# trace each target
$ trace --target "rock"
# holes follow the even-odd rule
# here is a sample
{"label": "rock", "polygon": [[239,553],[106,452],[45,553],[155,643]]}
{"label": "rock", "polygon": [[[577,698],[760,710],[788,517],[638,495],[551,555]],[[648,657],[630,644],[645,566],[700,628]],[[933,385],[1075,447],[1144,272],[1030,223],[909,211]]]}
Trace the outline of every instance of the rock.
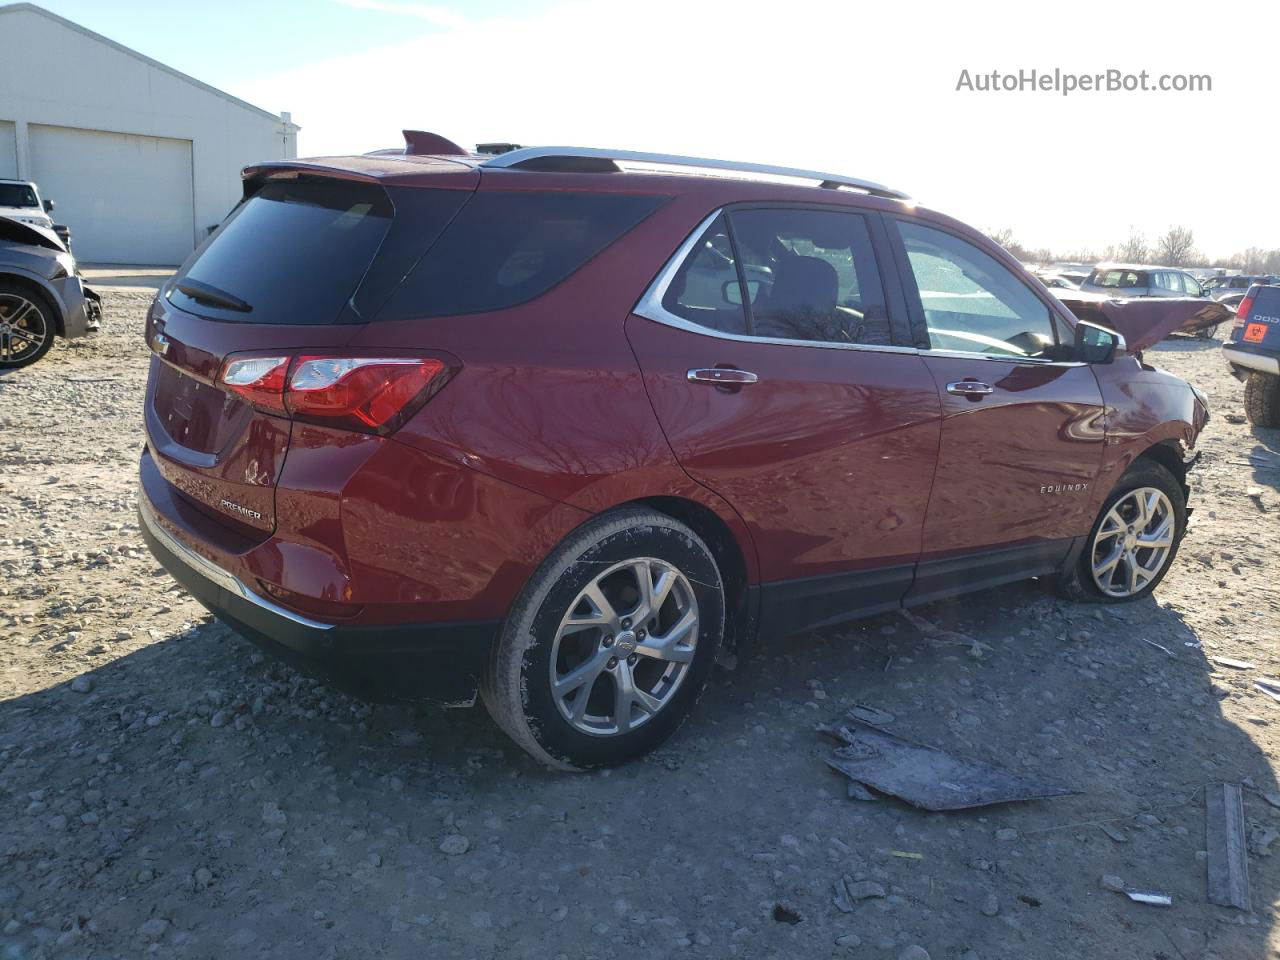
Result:
{"label": "rock", "polygon": [[443,839],[439,846],[439,850],[449,856],[456,856],[464,854],[469,850],[470,844],[468,837],[458,834],[450,834]]}
{"label": "rock", "polygon": [[1125,888],[1123,880],[1119,877],[1114,875],[1103,875],[1101,879],[1101,885],[1104,889],[1116,892],[1124,892]]}
{"label": "rock", "polygon": [[995,917],[999,912],[999,900],[995,893],[991,893],[986,896],[981,907],[982,914],[989,917]]}
{"label": "rock", "polygon": [[85,673],[74,678],[70,684],[70,689],[75,692],[82,694],[86,694],[92,691],[94,687],[94,679]]}
{"label": "rock", "polygon": [[1003,842],[1009,842],[1016,841],[1019,836],[1017,830],[1010,828],[1000,828],[995,831],[995,840]]}
{"label": "rock", "polygon": [[864,880],[851,882],[846,881],[845,885],[849,899],[855,901],[877,898],[884,898],[886,894],[885,886],[874,881]]}
{"label": "rock", "polygon": [[554,909],[549,915],[549,919],[553,922],[558,923],[564,920],[568,913],[568,909],[567,906],[561,905]]}
{"label": "rock", "polygon": [[135,878],[138,883],[149,883],[154,879],[155,875],[153,871],[148,868],[144,868],[137,873]]}
{"label": "rock", "polygon": [[227,711],[223,710],[216,710],[210,718],[210,726],[216,728],[220,728],[226,725],[229,719]]}
{"label": "rock", "polygon": [[930,954],[923,947],[916,945],[910,945],[899,954],[898,960],[931,960]]}
{"label": "rock", "polygon": [[269,825],[282,826],[287,823],[288,819],[287,814],[279,808],[278,804],[274,802],[267,802],[262,805],[262,823]]}
{"label": "rock", "polygon": [[202,867],[196,870],[194,874],[194,879],[197,889],[205,889],[212,883],[213,875],[209,869]]}
{"label": "rock", "polygon": [[149,942],[156,942],[162,937],[169,927],[169,920],[158,917],[153,917],[137,927],[137,932],[141,937]]}
{"label": "rock", "polygon": [[861,938],[855,933],[848,933],[840,936],[835,939],[835,945],[847,949],[855,949],[861,946]]}

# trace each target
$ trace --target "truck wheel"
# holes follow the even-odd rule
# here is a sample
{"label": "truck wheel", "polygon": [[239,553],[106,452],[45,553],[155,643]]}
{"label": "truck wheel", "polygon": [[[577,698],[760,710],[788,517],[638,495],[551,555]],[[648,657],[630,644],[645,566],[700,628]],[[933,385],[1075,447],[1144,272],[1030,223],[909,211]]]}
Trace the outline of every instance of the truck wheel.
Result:
{"label": "truck wheel", "polygon": [[619,764],[643,755],[665,741],[685,719],[703,691],[724,632],[725,608],[720,572],[708,547],[690,528],[667,516],[648,509],[624,509],[597,517],[574,532],[546,560],[528,582],[510,612],[481,685],[481,695],[492,717],[512,739],[541,763],[563,770],[582,770]]}
{"label": "truck wheel", "polygon": [[1267,428],[1280,428],[1280,377],[1259,372],[1250,372],[1245,384],[1244,397],[1246,415],[1252,425]]}
{"label": "truck wheel", "polygon": [[12,369],[27,366],[41,359],[52,346],[56,328],[51,308],[44,299],[24,286],[0,280],[0,369]]}
{"label": "truck wheel", "polygon": [[1186,505],[1182,487],[1166,468],[1151,460],[1139,459],[1126,472],[1104,502],[1075,567],[1060,582],[1060,593],[1069,599],[1105,603],[1129,602],[1148,596],[1164,578],[1172,564],[1186,528]]}

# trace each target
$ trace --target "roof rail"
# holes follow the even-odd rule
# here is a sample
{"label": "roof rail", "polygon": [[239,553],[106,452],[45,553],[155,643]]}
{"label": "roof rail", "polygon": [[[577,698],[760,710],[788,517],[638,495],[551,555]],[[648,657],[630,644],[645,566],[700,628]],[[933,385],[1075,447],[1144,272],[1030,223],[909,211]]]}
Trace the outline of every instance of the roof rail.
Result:
{"label": "roof rail", "polygon": [[704,169],[730,173],[815,180],[821,188],[834,189],[846,187],[862,191],[873,196],[903,200],[911,199],[907,194],[867,180],[803,169],[674,155],[593,148],[547,146],[516,149],[484,160],[479,166],[490,168],[529,168],[545,171],[567,170],[605,172],[619,170],[618,163],[633,163]]}

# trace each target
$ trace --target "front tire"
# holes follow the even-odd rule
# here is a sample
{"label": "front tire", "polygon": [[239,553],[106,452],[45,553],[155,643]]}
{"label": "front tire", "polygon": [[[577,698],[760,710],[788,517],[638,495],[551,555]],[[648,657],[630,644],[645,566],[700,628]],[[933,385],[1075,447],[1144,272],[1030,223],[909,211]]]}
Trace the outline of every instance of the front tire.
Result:
{"label": "front tire", "polygon": [[1265,428],[1280,428],[1280,377],[1259,372],[1250,372],[1245,384],[1244,395],[1244,403],[1247,418],[1252,425]]}
{"label": "front tire", "polygon": [[688,526],[653,510],[628,508],[597,517],[574,532],[548,557],[526,585],[509,614],[481,685],[481,696],[492,717],[513,740],[540,762],[562,770],[584,770],[623,763],[645,754],[664,742],[686,718],[704,689],[725,631],[725,604],[720,573],[708,546]]}
{"label": "front tire", "polygon": [[1061,592],[1069,599],[1106,603],[1132,602],[1150,595],[1163,579],[1172,565],[1186,528],[1186,508],[1184,490],[1168,469],[1151,460],[1140,459],[1130,467],[1104,502],[1076,564],[1061,583]]}
{"label": "front tire", "polygon": [[51,349],[56,327],[52,310],[44,299],[24,286],[10,282],[0,281],[0,370],[25,367],[41,359]]}

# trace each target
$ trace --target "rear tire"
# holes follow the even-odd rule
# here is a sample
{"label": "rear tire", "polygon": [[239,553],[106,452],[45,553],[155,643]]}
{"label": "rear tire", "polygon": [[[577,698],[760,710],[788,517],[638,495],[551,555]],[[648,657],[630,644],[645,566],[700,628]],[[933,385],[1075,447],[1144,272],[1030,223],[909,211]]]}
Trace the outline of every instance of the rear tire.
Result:
{"label": "rear tire", "polygon": [[0,280],[0,370],[25,367],[40,360],[51,348],[56,330],[54,311],[43,297],[21,284]]}
{"label": "rear tire", "polygon": [[1246,415],[1250,423],[1255,426],[1267,428],[1280,428],[1280,376],[1251,371],[1245,383],[1244,398]]}
{"label": "rear tire", "polygon": [[[1186,506],[1183,488],[1169,470],[1152,460],[1140,459],[1129,468],[1103,503],[1076,564],[1059,584],[1059,593],[1068,599],[1101,603],[1121,603],[1139,600],[1153,592],[1171,568],[1186,529]],[[1166,541],[1168,546],[1143,546]]]}
{"label": "rear tire", "polygon": [[482,699],[497,724],[535,759],[553,768],[572,771],[622,764],[655,749],[679,727],[703,692],[724,633],[725,607],[721,577],[710,549],[689,527],[655,510],[628,508],[594,518],[570,535],[538,568],[511,609],[480,687]]}

